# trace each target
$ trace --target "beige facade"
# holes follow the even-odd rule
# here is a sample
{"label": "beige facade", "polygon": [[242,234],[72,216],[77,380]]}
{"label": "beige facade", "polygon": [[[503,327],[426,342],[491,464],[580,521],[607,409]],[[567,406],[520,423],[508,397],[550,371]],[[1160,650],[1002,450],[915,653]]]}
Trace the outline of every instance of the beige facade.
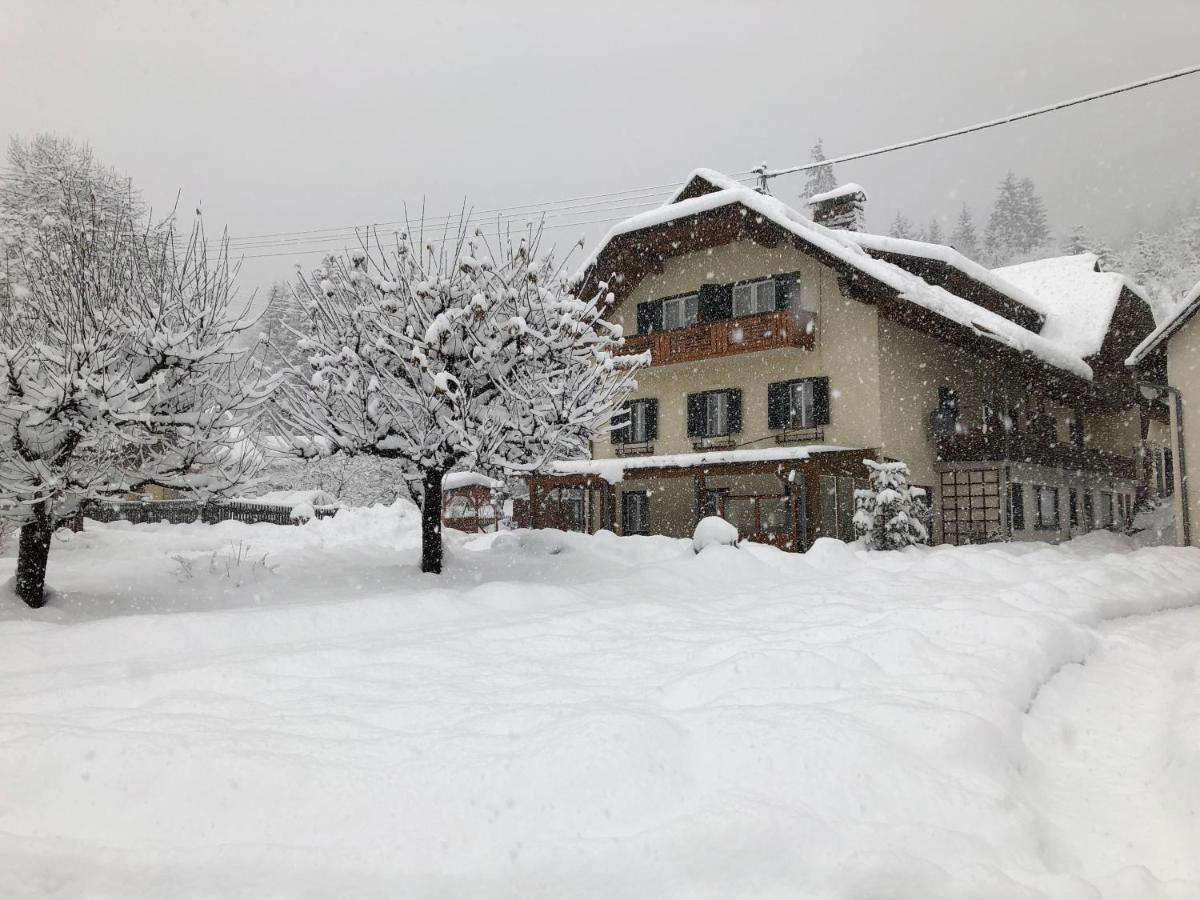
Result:
{"label": "beige facade", "polygon": [[[1200,519],[1200,408],[1200,316],[1192,316],[1168,339],[1167,350],[1168,382],[1179,391],[1182,419],[1184,467],[1181,467],[1180,452],[1174,454],[1175,485],[1186,485],[1191,545],[1200,546],[1200,528],[1196,527]],[[1183,498],[1185,491],[1177,488],[1174,497],[1178,543],[1184,543],[1183,528]],[[1177,428],[1176,405],[1173,397],[1169,399],[1172,429]]]}

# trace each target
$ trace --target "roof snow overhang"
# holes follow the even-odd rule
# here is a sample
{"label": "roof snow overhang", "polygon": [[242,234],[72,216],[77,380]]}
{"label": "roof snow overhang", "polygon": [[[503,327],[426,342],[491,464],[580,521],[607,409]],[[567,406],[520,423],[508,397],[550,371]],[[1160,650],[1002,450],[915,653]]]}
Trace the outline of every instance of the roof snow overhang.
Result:
{"label": "roof snow overhang", "polygon": [[1161,347],[1200,310],[1200,283],[1197,283],[1174,312],[1166,317],[1133,351],[1126,360],[1126,365],[1132,367],[1138,366]]}

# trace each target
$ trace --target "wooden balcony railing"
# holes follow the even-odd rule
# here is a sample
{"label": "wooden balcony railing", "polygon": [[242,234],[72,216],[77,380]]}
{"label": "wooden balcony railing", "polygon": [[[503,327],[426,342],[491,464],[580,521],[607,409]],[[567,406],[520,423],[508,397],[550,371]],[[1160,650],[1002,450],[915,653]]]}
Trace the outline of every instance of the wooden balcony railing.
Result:
{"label": "wooden balcony railing", "polygon": [[1006,432],[1000,428],[986,431],[974,430],[950,436],[942,436],[937,439],[939,460],[947,462],[1005,461],[1022,462],[1061,468],[1068,470],[1106,475],[1113,478],[1132,479],[1136,478],[1136,460],[1132,457],[1094,448],[1061,443],[1041,432]]}
{"label": "wooden balcony railing", "polygon": [[618,352],[623,355],[640,353],[650,350],[652,365],[664,365],[783,347],[813,348],[815,341],[815,317],[810,313],[779,310],[741,318],[699,324],[684,328],[627,336],[624,347]]}

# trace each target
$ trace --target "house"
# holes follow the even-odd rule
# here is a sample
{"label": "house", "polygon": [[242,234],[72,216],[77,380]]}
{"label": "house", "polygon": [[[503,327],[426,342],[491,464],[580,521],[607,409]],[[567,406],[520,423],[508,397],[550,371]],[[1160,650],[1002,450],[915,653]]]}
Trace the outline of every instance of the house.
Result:
{"label": "house", "polygon": [[1168,315],[1129,355],[1127,362],[1138,379],[1142,392],[1165,401],[1170,413],[1169,443],[1170,455],[1166,477],[1179,486],[1173,498],[1177,543],[1183,546],[1200,544],[1196,523],[1200,521],[1200,497],[1194,487],[1198,483],[1197,466],[1200,461],[1200,349],[1200,319],[1195,315],[1200,308],[1200,284],[1196,284],[1172,314]]}
{"label": "house", "polygon": [[560,461],[529,481],[533,525],[688,537],[700,516],[716,513],[736,524],[745,538],[803,551],[819,536],[852,539],[853,493],[865,480],[864,458],[904,460],[932,501],[932,532],[937,540],[961,543],[1011,536],[1058,540],[1091,527],[1114,525],[1131,515],[1137,482],[1136,454],[1145,409],[1120,361],[1154,323],[1140,312],[1135,333],[1092,352],[1045,334],[1051,300],[1039,299],[947,247],[865,234],[861,230],[866,192],[852,184],[810,199],[811,217],[711,170],[697,170],[666,204],[616,225],[581,271],[585,294],[605,284],[612,304],[606,315],[626,329],[625,352],[651,354],[625,411],[607,439],[594,442],[591,459]]}
{"label": "house", "polygon": [[442,479],[442,521],[445,526],[467,532],[477,532],[494,531],[502,517],[501,499],[497,493],[505,488],[503,482],[478,473],[465,471],[448,473]]}

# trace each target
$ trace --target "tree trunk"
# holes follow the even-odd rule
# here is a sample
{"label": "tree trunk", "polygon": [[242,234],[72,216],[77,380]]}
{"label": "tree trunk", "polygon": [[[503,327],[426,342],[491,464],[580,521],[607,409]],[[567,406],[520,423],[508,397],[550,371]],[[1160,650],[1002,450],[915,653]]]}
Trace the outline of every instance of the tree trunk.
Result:
{"label": "tree trunk", "polygon": [[46,603],[45,580],[48,558],[53,530],[50,512],[45,502],[33,506],[33,517],[20,528],[16,580],[16,594],[31,608],[40,608]]}
{"label": "tree trunk", "polygon": [[442,569],[443,548],[441,527],[442,487],[443,470],[426,470],[424,477],[424,492],[422,504],[422,556],[421,571],[440,575]]}

